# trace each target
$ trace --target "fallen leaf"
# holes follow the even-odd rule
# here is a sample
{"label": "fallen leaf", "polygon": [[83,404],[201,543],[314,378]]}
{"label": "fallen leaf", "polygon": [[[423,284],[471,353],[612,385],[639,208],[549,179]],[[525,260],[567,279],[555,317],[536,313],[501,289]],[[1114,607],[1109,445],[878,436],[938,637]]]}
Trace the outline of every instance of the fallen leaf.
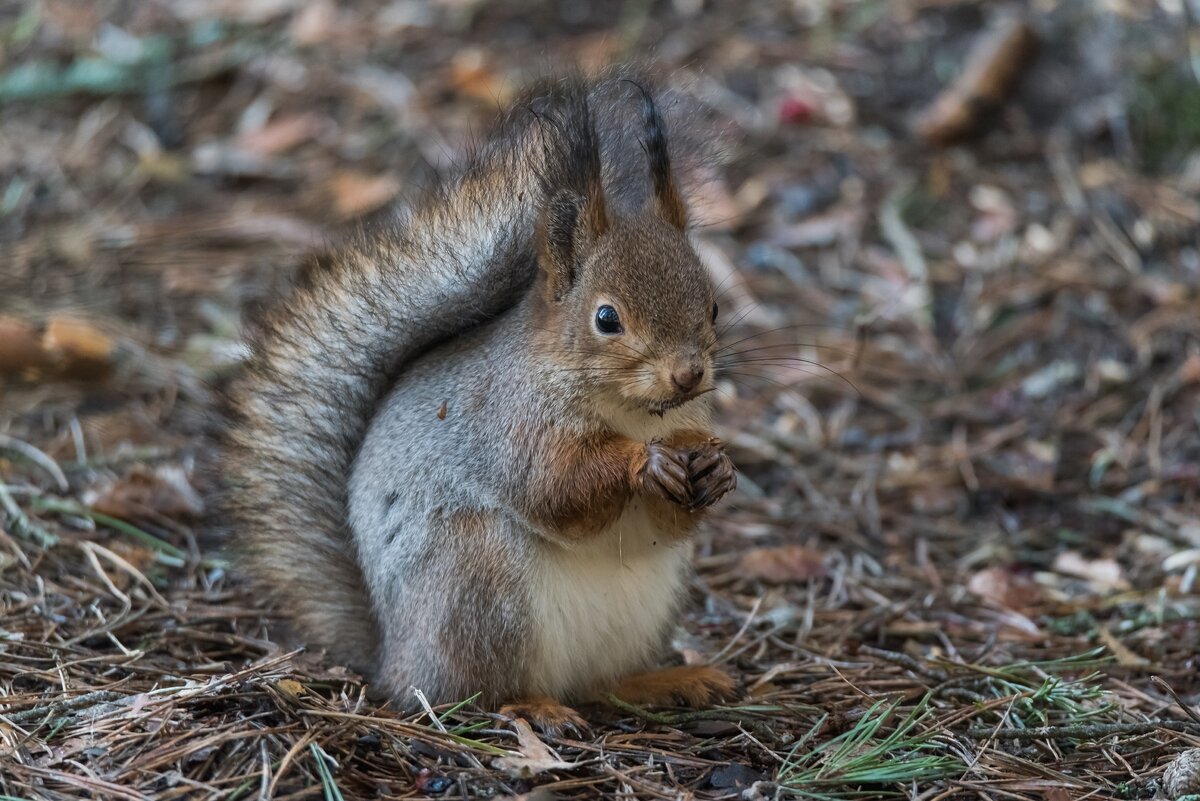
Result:
{"label": "fallen leaf", "polygon": [[1059,449],[1057,444],[1033,440],[1027,440],[1014,447],[1005,449],[989,455],[982,460],[982,465],[986,470],[991,482],[1010,488],[1046,492],[1053,492],[1059,461]]}
{"label": "fallen leaf", "polygon": [[319,115],[309,112],[304,112],[283,116],[270,122],[258,129],[241,134],[234,143],[237,147],[256,156],[265,158],[291,150],[300,144],[313,138],[323,128],[323,120]]}
{"label": "fallen leaf", "polygon": [[137,466],[97,497],[87,499],[89,504],[95,511],[119,518],[130,518],[143,517],[151,512],[171,518],[181,518],[199,515],[204,511],[203,501],[188,480],[185,471],[180,467],[172,465],[162,465],[152,470]]}
{"label": "fallen leaf", "polygon": [[105,374],[112,369],[116,346],[114,340],[87,321],[64,316],[57,316],[50,319],[42,338],[42,346],[55,362],[62,373],[75,377],[93,377]]}
{"label": "fallen leaf", "polygon": [[1137,666],[1144,666],[1150,664],[1149,660],[1135,653],[1118,640],[1110,631],[1100,626],[1097,630],[1099,637],[1115,658],[1118,665],[1126,667]]}
{"label": "fallen leaf", "polygon": [[529,778],[547,770],[560,770],[575,767],[570,763],[562,761],[557,754],[538,738],[525,720],[519,718],[513,721],[518,740],[518,754],[498,758],[493,761],[493,767],[503,770],[516,778]]}
{"label": "fallen leaf", "polygon": [[1002,20],[991,30],[981,36],[972,50],[965,68],[957,80],[939,95],[930,106],[919,115],[914,126],[916,133],[930,143],[940,145],[952,143],[974,132],[986,114],[1000,106],[1015,87],[1020,76],[1032,61],[1032,56],[1038,44],[1038,38],[1030,25],[1018,16]]}
{"label": "fallen leaf", "polygon": [[786,545],[778,547],[756,548],[745,553],[740,560],[740,571],[746,576],[776,583],[798,582],[827,575],[824,554],[816,549],[797,545]]}
{"label": "fallen leaf", "polygon": [[455,55],[450,65],[450,82],[457,92],[490,105],[505,106],[513,94],[513,83],[492,68],[484,51],[479,48],[466,48]]}
{"label": "fallen leaf", "polygon": [[1122,567],[1112,558],[1088,560],[1074,550],[1059,552],[1054,561],[1053,568],[1058,573],[1085,579],[1102,589],[1128,589],[1130,585],[1124,576]]}
{"label": "fallen leaf", "polygon": [[399,192],[400,186],[396,179],[388,175],[369,175],[347,170],[337,172],[329,182],[328,189],[333,201],[336,213],[342,217],[356,217],[379,208],[388,202]]}
{"label": "fallen leaf", "polygon": [[972,593],[1001,607],[1019,611],[1027,610],[1038,601],[1040,590],[1031,577],[1019,574],[1002,567],[990,567],[974,573],[967,582],[967,589]]}

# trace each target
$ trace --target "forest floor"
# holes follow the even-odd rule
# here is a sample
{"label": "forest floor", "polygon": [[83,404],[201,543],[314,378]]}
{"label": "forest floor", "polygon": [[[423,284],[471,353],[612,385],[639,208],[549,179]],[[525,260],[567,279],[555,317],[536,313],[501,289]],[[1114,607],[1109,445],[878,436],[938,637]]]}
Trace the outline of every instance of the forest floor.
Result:
{"label": "forest floor", "polygon": [[[473,0],[302,3],[297,0],[0,0],[0,758],[0,797],[30,799],[477,797],[1075,799],[1170,797],[1163,771],[1200,740],[1200,40],[1183,3],[1041,1],[1031,4],[873,0],[486,3]],[[282,291],[308,252],[350,230],[453,158],[522,81],[557,64],[595,65],[650,56],[712,111],[730,158],[701,201],[700,249],[728,290],[740,365],[722,379],[719,422],[742,479],[695,544],[696,575],[671,658],[716,661],[738,677],[742,698],[704,711],[590,706],[586,737],[540,737],[470,702],[403,716],[369,698],[358,675],[272,641],[269,617],[238,582],[204,524],[214,488],[205,474],[221,424],[221,390],[244,358],[243,322]],[[973,87],[949,89],[963,72],[982,42],[996,46]],[[1031,43],[1001,12],[1025,14],[1042,46]],[[1006,71],[1021,81],[1012,98],[1001,98]]]}

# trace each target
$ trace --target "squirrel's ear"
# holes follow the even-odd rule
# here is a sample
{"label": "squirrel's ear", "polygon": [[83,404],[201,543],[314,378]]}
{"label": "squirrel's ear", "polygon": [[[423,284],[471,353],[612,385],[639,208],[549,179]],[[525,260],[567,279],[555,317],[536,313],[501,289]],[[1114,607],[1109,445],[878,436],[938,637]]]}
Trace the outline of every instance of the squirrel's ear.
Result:
{"label": "squirrel's ear", "polygon": [[602,193],[598,190],[585,197],[567,190],[561,190],[552,196],[540,214],[537,232],[537,250],[539,262],[548,279],[554,298],[561,299],[574,285],[578,268],[597,239],[608,230],[609,224]]}
{"label": "squirrel's ear", "polygon": [[642,144],[647,156],[655,197],[655,203],[659,216],[674,227],[683,230],[687,228],[687,212],[685,204],[674,179],[669,156],[665,126],[651,95],[643,86],[633,83],[641,92],[643,100],[643,121],[645,136]]}

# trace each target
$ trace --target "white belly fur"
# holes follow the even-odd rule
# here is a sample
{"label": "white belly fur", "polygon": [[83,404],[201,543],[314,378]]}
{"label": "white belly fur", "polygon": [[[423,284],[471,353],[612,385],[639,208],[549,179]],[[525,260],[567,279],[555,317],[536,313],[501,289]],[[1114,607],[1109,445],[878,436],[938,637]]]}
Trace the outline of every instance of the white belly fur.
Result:
{"label": "white belly fur", "polygon": [[572,548],[550,545],[530,589],[533,614],[540,639],[531,677],[535,691],[560,699],[578,699],[626,674],[650,668],[659,654],[660,639],[677,610],[680,597],[685,588],[690,554],[688,542],[669,542],[654,529],[643,509],[631,504],[609,530]]}

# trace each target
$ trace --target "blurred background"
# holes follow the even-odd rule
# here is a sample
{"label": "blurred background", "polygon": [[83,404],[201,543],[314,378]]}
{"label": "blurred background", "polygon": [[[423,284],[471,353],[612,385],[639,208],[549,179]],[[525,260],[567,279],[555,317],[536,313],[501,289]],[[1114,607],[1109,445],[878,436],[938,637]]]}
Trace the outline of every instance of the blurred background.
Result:
{"label": "blurred background", "polygon": [[[861,721],[866,696],[914,701],[949,681],[964,693],[935,694],[919,730],[960,744],[951,770],[907,777],[953,793],[1001,787],[1007,797],[1152,795],[1171,756],[1200,733],[1148,725],[1200,700],[1200,4],[1186,0],[1038,0],[1011,4],[957,0],[642,0],[301,2],[297,0],[0,0],[0,591],[0,705],[18,726],[0,737],[0,758],[15,761],[0,790],[66,798],[86,775],[135,793],[226,794],[303,745],[271,788],[322,787],[322,767],[348,793],[518,793],[538,784],[564,794],[655,794],[619,777],[629,768],[660,792],[731,798],[759,781],[791,793],[814,777],[789,746],[805,730],[823,743]],[[532,782],[474,766],[436,728],[363,707],[353,675],[282,653],[203,530],[214,484],[204,477],[222,421],[221,390],[246,355],[241,333],[311,254],[406,196],[458,157],[523,83],[569,65],[591,70],[630,59],[650,63],[709,110],[725,163],[695,202],[700,252],[728,291],[739,363],[722,379],[720,429],[741,471],[740,486],[699,541],[693,600],[674,644],[680,660],[718,656],[765,711],[645,738],[575,781],[551,772]],[[1133,738],[1097,748],[971,739],[971,726],[1068,725],[1084,716]],[[173,743],[152,752],[154,726],[127,710],[129,699],[185,684],[209,686],[209,701],[177,700]],[[51,725],[35,714],[48,692],[59,701],[106,692]],[[318,717],[349,706],[378,718],[369,730]],[[676,768],[644,770],[646,742],[678,756]],[[639,721],[627,716],[598,726],[597,737],[625,737]],[[1060,673],[1069,690],[1036,693]]]}

